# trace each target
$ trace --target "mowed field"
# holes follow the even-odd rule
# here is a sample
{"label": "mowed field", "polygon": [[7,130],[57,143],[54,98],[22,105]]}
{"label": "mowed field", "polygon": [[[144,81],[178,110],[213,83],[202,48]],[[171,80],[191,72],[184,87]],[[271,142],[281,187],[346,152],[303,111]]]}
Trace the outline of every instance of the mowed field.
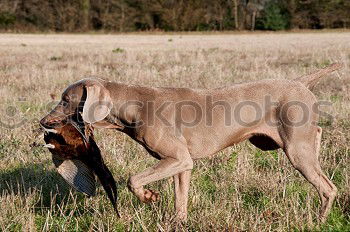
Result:
{"label": "mowed field", "polygon": [[[0,34],[0,231],[160,231],[254,231],[319,230],[350,231],[350,32],[324,32],[324,33],[216,34],[203,35],[195,34],[172,34],[148,35],[144,34],[110,35],[74,35],[54,34],[42,35]],[[151,86],[164,86],[202,88],[211,88],[270,78],[291,79],[314,71],[333,62],[343,62],[345,67],[323,79],[313,91],[319,100],[331,102],[322,110],[331,116],[321,117],[320,125],[323,129],[321,153],[319,158],[326,175],[335,183],[339,191],[328,220],[324,225],[318,224],[317,218],[320,205],[316,191],[291,165],[282,151],[263,152],[247,142],[228,148],[212,157],[195,162],[189,196],[189,218],[186,224],[176,225],[174,218],[174,204],[173,179],[168,179],[149,185],[161,194],[160,201],[149,205],[141,203],[128,190],[126,184],[127,178],[156,163],[142,147],[125,135],[112,130],[96,130],[96,138],[107,164],[119,185],[119,208],[123,218],[117,218],[102,188],[98,188],[97,196],[89,198],[72,190],[56,172],[47,149],[29,146],[34,142],[42,142],[42,137],[37,136],[38,120],[48,112],[59,98],[63,90],[70,84],[85,77],[94,76],[113,81]]]}

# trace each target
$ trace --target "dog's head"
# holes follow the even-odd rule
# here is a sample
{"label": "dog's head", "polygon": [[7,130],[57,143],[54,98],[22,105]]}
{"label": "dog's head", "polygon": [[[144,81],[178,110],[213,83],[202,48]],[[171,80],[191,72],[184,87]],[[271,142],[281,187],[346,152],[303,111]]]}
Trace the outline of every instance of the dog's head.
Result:
{"label": "dog's head", "polygon": [[40,123],[44,128],[49,129],[56,128],[64,125],[69,117],[76,115],[81,114],[83,121],[90,124],[98,122],[104,119],[110,112],[113,105],[109,92],[104,85],[104,81],[95,79],[84,79],[71,85],[64,91],[62,95],[61,100],[53,110],[40,121]]}

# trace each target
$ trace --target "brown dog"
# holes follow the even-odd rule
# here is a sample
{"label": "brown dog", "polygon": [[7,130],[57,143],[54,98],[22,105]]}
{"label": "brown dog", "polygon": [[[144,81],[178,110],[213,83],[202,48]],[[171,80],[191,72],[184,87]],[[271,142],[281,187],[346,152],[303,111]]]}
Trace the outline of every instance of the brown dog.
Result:
{"label": "brown dog", "polygon": [[318,116],[316,98],[309,89],[315,85],[321,76],[340,68],[340,64],[333,64],[315,73],[292,80],[264,80],[255,82],[208,90],[199,90],[183,88],[159,88],[128,85],[96,79],[85,79],[72,84],[63,92],[61,102],[45,117],[41,121],[41,125],[46,128],[54,128],[70,115],[82,114],[83,121],[96,127],[113,128],[125,133],[142,145],[151,155],[160,160],[159,163],[134,176],[130,177],[128,187],[143,203],[158,200],[158,194],[142,186],[169,177],[174,177],[175,189],[175,206],[178,218],[186,221],[189,184],[193,160],[209,156],[227,147],[247,139],[256,146],[264,150],[273,150],[282,148],[293,165],[318,191],[321,201],[320,217],[323,222],[326,218],[338,190],[322,171],[318,159],[322,129],[317,124]]}
{"label": "brown dog", "polygon": [[89,196],[94,196],[96,187],[95,182],[95,175],[97,175],[111,202],[119,217],[119,214],[117,208],[117,190],[115,181],[110,171],[104,163],[99,149],[93,138],[93,129],[88,126],[82,126],[72,120],[70,120],[60,127],[46,131],[44,137],[46,144],[53,156],[53,161],[58,171],[65,180],[73,187],[77,190]]}

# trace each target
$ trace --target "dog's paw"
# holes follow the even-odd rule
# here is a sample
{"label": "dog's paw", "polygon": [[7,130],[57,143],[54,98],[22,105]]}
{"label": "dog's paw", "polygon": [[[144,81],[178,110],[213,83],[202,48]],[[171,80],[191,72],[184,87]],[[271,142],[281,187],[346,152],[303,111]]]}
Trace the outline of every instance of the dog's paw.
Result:
{"label": "dog's paw", "polygon": [[160,197],[159,193],[156,192],[152,190],[144,189],[144,191],[143,202],[147,203],[154,202],[158,201],[160,198]]}
{"label": "dog's paw", "polygon": [[178,211],[175,217],[175,221],[178,223],[186,223],[187,221],[187,212],[183,212],[179,211],[179,213]]}

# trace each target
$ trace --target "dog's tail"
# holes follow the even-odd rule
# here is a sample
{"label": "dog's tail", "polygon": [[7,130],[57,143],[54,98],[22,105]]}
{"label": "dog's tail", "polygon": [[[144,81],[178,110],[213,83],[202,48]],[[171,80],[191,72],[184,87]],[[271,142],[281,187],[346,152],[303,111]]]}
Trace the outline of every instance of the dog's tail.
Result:
{"label": "dog's tail", "polygon": [[299,77],[293,80],[296,81],[300,82],[303,84],[308,88],[311,89],[316,85],[320,78],[327,74],[339,69],[343,67],[343,64],[341,63],[334,63],[322,69],[311,74],[306,75]]}

